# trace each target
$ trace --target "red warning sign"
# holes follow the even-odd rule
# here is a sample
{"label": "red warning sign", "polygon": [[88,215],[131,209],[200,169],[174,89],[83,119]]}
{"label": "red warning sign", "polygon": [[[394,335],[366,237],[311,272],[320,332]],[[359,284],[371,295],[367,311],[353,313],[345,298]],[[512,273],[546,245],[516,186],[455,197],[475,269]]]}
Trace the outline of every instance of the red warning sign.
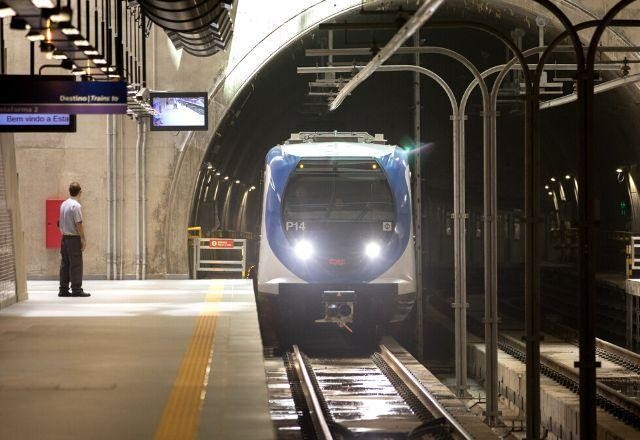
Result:
{"label": "red warning sign", "polygon": [[211,239],[209,242],[209,248],[216,249],[224,249],[233,248],[234,246],[234,240],[232,239]]}

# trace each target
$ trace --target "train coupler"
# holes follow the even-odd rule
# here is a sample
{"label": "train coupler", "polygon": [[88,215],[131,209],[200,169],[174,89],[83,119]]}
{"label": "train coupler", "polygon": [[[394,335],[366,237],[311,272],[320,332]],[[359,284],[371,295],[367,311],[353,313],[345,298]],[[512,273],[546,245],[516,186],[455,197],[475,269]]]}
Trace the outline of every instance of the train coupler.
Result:
{"label": "train coupler", "polygon": [[340,327],[350,329],[348,324],[353,322],[354,314],[354,307],[356,300],[355,291],[349,290],[339,291],[335,291],[324,291],[322,297],[321,301],[324,307],[324,317],[315,321],[317,323],[335,323]]}

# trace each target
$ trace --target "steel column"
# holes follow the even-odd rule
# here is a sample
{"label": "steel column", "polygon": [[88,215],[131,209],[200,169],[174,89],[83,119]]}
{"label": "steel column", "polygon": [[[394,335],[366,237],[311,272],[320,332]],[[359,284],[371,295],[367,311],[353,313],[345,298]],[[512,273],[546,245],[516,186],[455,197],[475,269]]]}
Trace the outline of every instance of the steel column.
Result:
{"label": "steel column", "polygon": [[115,16],[116,24],[114,40],[115,46],[115,65],[117,73],[120,77],[120,79],[125,79],[124,74],[124,65],[123,54],[124,50],[123,43],[123,21],[122,4],[122,0],[115,0]]}
{"label": "steel column", "polygon": [[[421,156],[421,76],[419,72],[415,72],[413,76],[414,82],[413,90],[414,94],[414,142],[416,148],[414,154],[414,165],[415,179],[413,199],[414,201],[414,223],[415,245],[416,285],[416,334],[417,356],[420,361],[424,361],[424,302],[423,281],[422,252],[422,189]],[[420,43],[419,30],[413,37],[414,46],[419,47]],[[420,53],[414,54],[414,62],[416,66],[420,67]]]}
{"label": "steel column", "polygon": [[4,28],[4,19],[0,17],[0,75],[4,75],[6,71],[5,60],[5,51]]}

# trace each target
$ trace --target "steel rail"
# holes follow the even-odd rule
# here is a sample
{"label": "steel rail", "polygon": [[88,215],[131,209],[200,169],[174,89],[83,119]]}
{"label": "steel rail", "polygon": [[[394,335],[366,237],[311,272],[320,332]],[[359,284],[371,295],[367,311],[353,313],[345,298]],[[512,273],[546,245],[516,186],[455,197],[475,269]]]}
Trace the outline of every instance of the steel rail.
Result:
{"label": "steel rail", "polygon": [[328,424],[326,420],[318,397],[315,392],[314,386],[302,355],[297,345],[293,345],[293,362],[296,373],[300,382],[309,413],[314,426],[315,433],[318,439],[332,440],[333,437]]}
{"label": "steel rail", "polygon": [[[596,380],[596,387],[598,392],[602,398],[607,400],[630,412],[640,420],[640,402],[630,397],[625,395],[603,383]],[[579,378],[578,374],[574,370],[574,369],[560,363],[552,358],[541,354],[541,363],[551,369],[578,384]],[[502,334],[500,337],[504,344],[519,352],[523,353],[524,348],[523,343],[510,336]]]}
{"label": "steel rail", "polygon": [[598,348],[606,351],[624,359],[630,362],[640,364],[640,355],[634,352],[618,346],[611,343],[598,338],[596,338],[596,348]]}
{"label": "steel rail", "polygon": [[435,397],[401,362],[386,346],[380,344],[380,355],[386,363],[403,382],[421,403],[428,409],[437,411],[441,417],[445,418],[462,437],[468,440],[475,438]]}

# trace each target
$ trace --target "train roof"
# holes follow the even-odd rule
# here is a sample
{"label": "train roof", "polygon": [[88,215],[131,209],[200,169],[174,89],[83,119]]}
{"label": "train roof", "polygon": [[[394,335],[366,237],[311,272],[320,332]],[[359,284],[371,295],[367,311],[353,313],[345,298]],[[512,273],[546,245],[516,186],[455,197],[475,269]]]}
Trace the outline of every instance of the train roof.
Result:
{"label": "train roof", "polygon": [[382,157],[396,152],[397,146],[366,143],[346,142],[310,142],[308,143],[286,144],[275,147],[280,149],[282,154],[295,156],[304,158],[323,157]]}

